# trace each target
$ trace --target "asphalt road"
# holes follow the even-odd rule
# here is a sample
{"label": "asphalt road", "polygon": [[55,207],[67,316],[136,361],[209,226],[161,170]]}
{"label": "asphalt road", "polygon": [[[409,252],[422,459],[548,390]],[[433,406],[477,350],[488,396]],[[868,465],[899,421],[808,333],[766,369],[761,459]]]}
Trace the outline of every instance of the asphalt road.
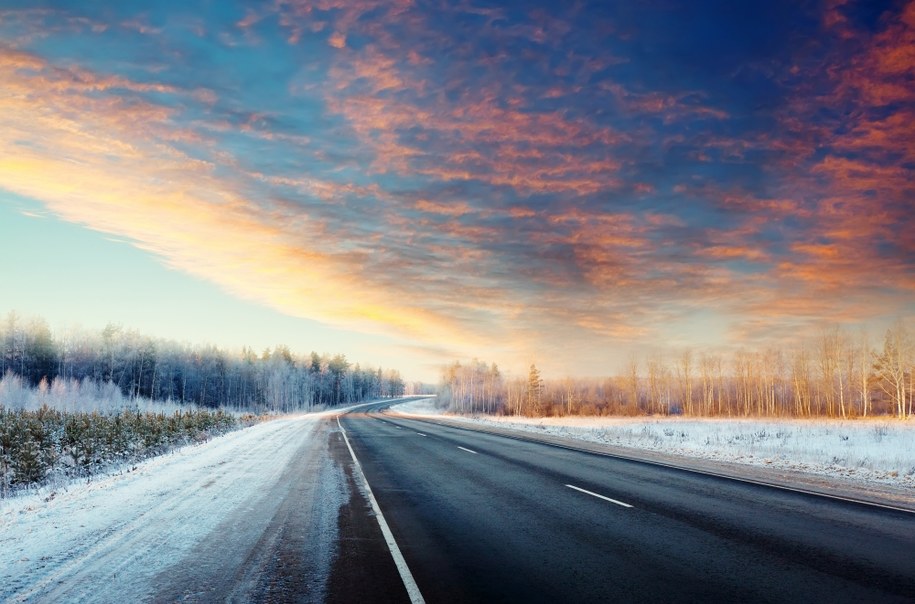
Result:
{"label": "asphalt road", "polygon": [[[426,602],[915,602],[915,515],[556,447],[379,413],[384,404],[365,412],[343,415],[341,423],[418,587]],[[388,589],[375,594],[377,600],[406,600],[405,592]]]}

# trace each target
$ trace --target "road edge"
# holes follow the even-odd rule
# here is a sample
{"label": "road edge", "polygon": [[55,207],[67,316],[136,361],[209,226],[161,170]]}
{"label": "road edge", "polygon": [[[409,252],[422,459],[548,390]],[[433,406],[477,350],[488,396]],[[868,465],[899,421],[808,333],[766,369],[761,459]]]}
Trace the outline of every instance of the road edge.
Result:
{"label": "road edge", "polygon": [[373,493],[359,461],[350,443],[346,432],[340,420],[341,415],[336,416],[336,421],[353,460],[355,468],[377,520],[388,547],[412,604],[425,604],[425,601],[387,522]]}

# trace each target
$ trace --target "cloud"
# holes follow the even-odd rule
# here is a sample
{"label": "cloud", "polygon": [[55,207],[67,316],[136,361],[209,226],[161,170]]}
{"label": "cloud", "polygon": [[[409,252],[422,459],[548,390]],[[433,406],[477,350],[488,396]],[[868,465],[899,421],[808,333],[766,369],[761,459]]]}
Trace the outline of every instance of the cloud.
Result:
{"label": "cloud", "polygon": [[0,143],[0,184],[8,190],[44,201],[48,208],[65,219],[132,240],[134,244],[161,257],[168,265],[212,282],[241,297],[260,302],[292,315],[307,317],[350,328],[401,332],[409,338],[445,337],[456,340],[457,328],[449,319],[377,289],[360,277],[363,269],[359,255],[351,255],[322,240],[320,230],[311,231],[308,219],[296,221],[294,231],[286,228],[281,215],[273,216],[268,204],[259,205],[238,194],[231,179],[220,179],[213,164],[191,158],[167,143],[174,112],[162,106],[120,96],[100,98],[90,94],[102,90],[146,92],[147,86],[101,77],[86,71],[61,70],[25,53],[4,54],[0,74],[15,94],[2,99],[0,123],[6,134]]}
{"label": "cloud", "polygon": [[340,49],[346,47],[346,36],[339,32],[334,32],[328,40],[329,45],[335,48]]}
{"label": "cloud", "polygon": [[[674,338],[701,312],[717,318],[731,346],[770,334],[790,335],[825,319],[850,322],[883,316],[911,306],[915,244],[912,207],[915,117],[911,83],[915,2],[862,26],[851,3],[832,2],[772,33],[779,40],[722,40],[737,55],[710,66],[668,53],[708,41],[680,25],[670,41],[673,16],[659,8],[647,27],[611,6],[547,5],[521,10],[366,0],[280,1],[201,15],[202,32],[161,26],[163,14],[118,14],[0,13],[0,26],[24,32],[1,50],[0,187],[43,201],[55,214],[141,246],[168,264],[282,312],[401,339],[404,347],[436,355],[489,353],[524,364],[533,356],[556,357],[556,366],[571,366],[564,349],[574,344],[584,372],[606,373],[617,356]],[[125,55],[112,62],[65,43],[43,44],[65,30],[69,36],[96,36]],[[725,32],[727,15],[708,15]]]}

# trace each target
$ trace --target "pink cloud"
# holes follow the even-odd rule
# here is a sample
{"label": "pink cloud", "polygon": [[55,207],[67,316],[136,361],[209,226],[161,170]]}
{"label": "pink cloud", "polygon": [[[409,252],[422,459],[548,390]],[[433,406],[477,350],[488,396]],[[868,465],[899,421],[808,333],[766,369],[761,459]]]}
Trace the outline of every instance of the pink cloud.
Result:
{"label": "pink cloud", "polygon": [[346,47],[346,35],[339,32],[334,32],[328,40],[329,45],[335,48],[340,49]]}

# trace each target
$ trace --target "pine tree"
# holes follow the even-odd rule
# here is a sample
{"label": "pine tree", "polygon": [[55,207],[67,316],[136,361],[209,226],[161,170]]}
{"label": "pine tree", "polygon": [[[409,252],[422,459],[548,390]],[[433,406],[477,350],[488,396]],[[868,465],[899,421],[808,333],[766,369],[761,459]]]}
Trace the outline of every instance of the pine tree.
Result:
{"label": "pine tree", "polygon": [[527,403],[529,412],[536,415],[540,413],[541,409],[541,399],[543,388],[543,382],[540,373],[535,364],[531,363],[529,375],[527,393]]}

